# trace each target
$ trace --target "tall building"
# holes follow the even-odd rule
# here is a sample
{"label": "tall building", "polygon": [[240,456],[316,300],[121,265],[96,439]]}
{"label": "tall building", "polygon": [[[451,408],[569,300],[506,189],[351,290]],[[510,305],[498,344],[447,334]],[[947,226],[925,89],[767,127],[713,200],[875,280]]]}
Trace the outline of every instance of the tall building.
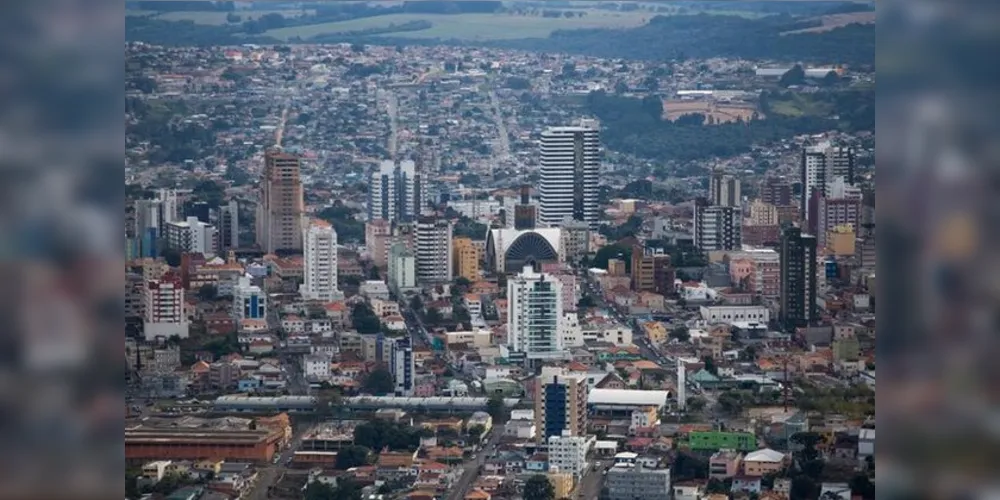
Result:
{"label": "tall building", "polygon": [[398,297],[405,293],[417,289],[416,266],[416,259],[414,253],[401,241],[397,241],[390,247],[387,275],[387,282],[390,288]]}
{"label": "tall building", "polygon": [[647,468],[640,464],[619,463],[607,470],[606,480],[608,492],[607,496],[608,500],[672,500],[671,479],[670,468],[655,469]]}
{"label": "tall building", "polygon": [[426,201],[426,188],[423,177],[417,170],[415,161],[405,160],[397,164],[391,160],[381,161],[378,171],[372,172],[369,189],[368,220],[383,219],[389,221],[398,221],[409,222],[414,221],[420,216]]}
{"label": "tall building", "polygon": [[266,313],[267,296],[259,286],[252,285],[250,278],[244,276],[239,278],[237,285],[233,288],[233,312],[234,316],[237,320],[250,319],[265,319]]}
{"label": "tall building", "polygon": [[548,438],[548,454],[550,470],[570,474],[578,481],[584,475],[587,465],[586,455],[589,448],[589,441],[587,437],[580,435],[573,435],[568,430],[564,430],[564,435],[552,436]]}
{"label": "tall building", "polygon": [[598,183],[600,164],[599,130],[596,122],[586,121],[581,126],[549,128],[542,133],[541,140],[540,222],[547,227],[557,227],[566,219],[584,221],[595,230],[599,221],[598,194]]}
{"label": "tall building", "polygon": [[338,286],[338,245],[336,232],[330,223],[317,219],[313,219],[304,227],[302,238],[304,242],[304,259],[303,268],[304,282],[299,292],[305,300],[315,300],[329,302],[340,299],[341,295]]}
{"label": "tall building", "polygon": [[520,198],[519,202],[514,209],[514,219],[513,221],[514,229],[523,230],[529,230],[535,228],[537,221],[537,207],[530,202],[530,185],[522,185],[520,192]]}
{"label": "tall building", "polygon": [[453,279],[452,242],[452,226],[449,221],[432,217],[421,217],[416,224],[416,249],[417,279],[420,284],[449,282]]}
{"label": "tall building", "polygon": [[162,203],[156,200],[139,199],[135,201],[134,206],[135,236],[138,242],[139,249],[137,253],[140,257],[147,257],[154,258],[158,256],[162,245],[161,238],[165,224],[163,207]]}
{"label": "tall building", "polygon": [[741,244],[742,214],[740,207],[710,205],[706,200],[700,199],[696,202],[694,224],[694,243],[697,248],[704,252],[722,250],[731,250],[740,248]]}
{"label": "tall building", "polygon": [[748,225],[757,226],[774,226],[779,225],[778,211],[775,205],[759,200],[754,200],[750,205],[750,214],[748,218]]}
{"label": "tall building", "polygon": [[513,352],[523,353],[528,361],[563,358],[566,354],[559,329],[563,311],[563,285],[551,275],[536,272],[529,266],[525,266],[522,273],[508,280],[508,346]]}
{"label": "tall building", "polygon": [[199,221],[196,217],[188,217],[186,221],[168,222],[164,226],[165,232],[164,239],[167,247],[186,253],[198,253],[208,256],[218,255],[218,238],[216,226]]}
{"label": "tall building", "polygon": [[214,216],[212,221],[216,227],[218,232],[218,240],[217,247],[220,254],[232,249],[239,248],[239,209],[237,200],[231,200],[229,203],[221,206],[213,213]]}
{"label": "tall building", "polygon": [[273,253],[279,251],[301,251],[303,247],[303,227],[304,203],[300,161],[298,157],[278,151],[271,150],[265,154],[265,165],[258,209],[256,235],[258,246],[266,253]]}
{"label": "tall building", "polygon": [[792,203],[792,184],[785,177],[769,176],[762,181],[760,187],[760,201],[776,206],[790,206]]}
{"label": "tall building", "polygon": [[413,350],[407,338],[399,339],[385,339],[386,346],[383,348],[388,351],[390,359],[389,364],[390,371],[393,376],[396,396],[409,396],[413,394],[415,370],[415,358],[413,354]]}
{"label": "tall building", "polygon": [[848,226],[855,232],[860,228],[861,199],[837,198],[830,198],[822,197],[818,199],[817,216],[815,220],[815,232],[818,238],[818,246],[826,249],[828,233],[839,227]]}
{"label": "tall building", "polygon": [[713,205],[731,207],[740,207],[742,200],[740,180],[734,176],[722,174],[721,172],[713,172],[710,179],[710,199]]}
{"label": "tall building", "polygon": [[647,248],[640,245],[635,245],[632,250],[631,263],[631,282],[633,290],[637,292],[645,291],[665,295],[673,295],[675,273],[671,265],[670,255],[665,253],[661,249]]}
{"label": "tall building", "polygon": [[815,236],[802,233],[801,228],[791,227],[785,230],[782,235],[780,251],[780,277],[781,281],[779,318],[786,331],[794,331],[796,328],[810,326],[818,319],[817,299],[817,265],[816,260],[817,242]]}
{"label": "tall building", "polygon": [[590,227],[586,222],[580,221],[566,221],[561,226],[561,236],[560,240],[561,248],[559,252],[565,262],[574,263],[578,262],[589,253],[590,245]]}
{"label": "tall building", "polygon": [[173,189],[166,188],[162,188],[156,190],[156,200],[161,204],[163,211],[163,222],[173,222],[181,220],[180,203],[177,191]]}
{"label": "tall building", "polygon": [[392,224],[386,219],[376,218],[378,219],[369,219],[365,226],[365,244],[371,255],[372,263],[379,268],[385,268],[388,264],[388,254],[392,239]]}
{"label": "tall building", "polygon": [[169,338],[173,336],[184,338],[189,337],[189,322],[186,314],[185,295],[183,284],[179,275],[172,272],[166,272],[161,278],[148,280],[145,284],[143,329],[145,340],[153,340],[158,337]]}
{"label": "tall building", "polygon": [[814,192],[818,192],[822,196],[828,196],[830,187],[835,179],[842,178],[847,185],[854,185],[855,155],[851,148],[834,147],[828,141],[818,145],[804,148],[801,159],[800,171],[802,188],[800,203],[800,208],[803,220],[809,221],[808,204]]}
{"label": "tall building", "polygon": [[454,255],[453,259],[455,267],[454,275],[462,277],[473,282],[479,280],[479,250],[471,238],[463,237],[453,239]]}
{"label": "tall building", "polygon": [[544,366],[537,380],[537,389],[535,399],[535,412],[536,435],[541,442],[547,442],[554,436],[585,436],[587,425],[587,409],[588,385],[585,377],[572,374],[560,367]]}

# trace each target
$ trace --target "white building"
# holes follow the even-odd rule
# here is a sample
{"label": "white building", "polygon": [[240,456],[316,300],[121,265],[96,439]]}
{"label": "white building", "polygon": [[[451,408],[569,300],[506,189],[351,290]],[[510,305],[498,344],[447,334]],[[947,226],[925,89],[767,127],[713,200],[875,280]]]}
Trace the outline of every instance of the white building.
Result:
{"label": "white building", "polygon": [[742,199],[741,192],[741,184],[739,179],[730,175],[724,175],[720,173],[713,173],[710,180],[710,197],[714,206],[740,207]]}
{"label": "white building", "polygon": [[401,161],[397,166],[391,159],[381,162],[378,170],[372,173],[370,183],[368,220],[383,219],[383,220],[409,222],[416,220],[422,212],[425,198],[425,188],[422,175],[417,172],[415,162],[410,160]]}
{"label": "white building", "polygon": [[303,356],[303,373],[306,378],[312,380],[327,380],[331,375],[331,357],[326,354],[311,354]]}
{"label": "white building", "polygon": [[769,323],[770,317],[770,312],[768,308],[763,306],[736,306],[721,305],[717,306],[704,306],[700,307],[701,318],[710,323],[726,323],[741,326],[747,323],[754,323],[765,326]]}
{"label": "white building", "polygon": [[199,253],[209,256],[216,255],[218,251],[218,235],[215,226],[200,221],[195,217],[188,217],[185,221],[171,222],[165,223],[165,231],[166,245],[170,248],[189,253]]}
{"label": "white building", "polygon": [[723,250],[732,250],[741,248],[742,224],[742,216],[740,207],[707,205],[699,202],[695,207],[694,230],[694,243],[697,248],[705,252]]}
{"label": "white building", "polygon": [[412,347],[409,345],[408,340],[385,339],[385,347],[390,355],[389,366],[394,380],[396,396],[409,396],[413,394],[415,369],[415,360]]}
{"label": "white building", "polygon": [[671,481],[670,468],[654,469],[646,468],[641,465],[623,464],[617,464],[607,471],[607,487],[609,500],[632,500],[636,499],[651,500],[672,500],[671,491]]}
{"label": "white building", "polygon": [[169,273],[156,280],[150,280],[146,282],[144,293],[145,313],[143,325],[145,340],[153,340],[157,337],[169,338],[175,335],[186,339],[189,335],[189,324],[186,312],[184,296],[184,289],[180,277],[173,273]]}
{"label": "white building", "polygon": [[539,220],[543,226],[558,227],[565,219],[585,221],[592,229],[596,229],[599,220],[598,197],[598,184],[600,165],[600,146],[598,125],[593,121],[584,121],[581,126],[549,128],[542,133],[540,143],[541,157],[540,204]]}
{"label": "white building", "polygon": [[513,351],[523,353],[529,359],[547,359],[564,357],[565,353],[560,327],[563,322],[562,285],[552,275],[537,273],[529,266],[525,266],[522,273],[508,280],[508,347]]}
{"label": "white building", "polygon": [[238,321],[246,319],[265,319],[266,313],[267,296],[259,286],[252,285],[249,277],[244,276],[239,278],[237,285],[233,289],[233,312],[234,316]]}
{"label": "white building", "polygon": [[416,271],[418,284],[451,282],[453,275],[452,236],[452,225],[448,220],[426,217],[419,220],[416,225]]}
{"label": "white building", "polygon": [[549,437],[548,442],[549,447],[548,452],[550,470],[555,469],[562,473],[572,474],[576,480],[582,477],[587,465],[586,457],[592,438],[564,435]]}
{"label": "white building", "polygon": [[829,142],[824,142],[815,146],[803,148],[800,168],[801,180],[803,188],[800,203],[803,221],[809,221],[808,203],[814,191],[819,191],[825,196],[829,196],[831,185],[835,179],[842,178],[849,186],[854,184],[854,172],[855,154],[852,149],[832,146]]}
{"label": "white building", "polygon": [[388,284],[390,289],[399,296],[404,293],[417,289],[416,261],[416,257],[406,246],[403,242],[394,243],[389,251],[387,278]]}
{"label": "white building", "polygon": [[299,292],[305,300],[317,300],[325,302],[330,302],[342,298],[338,287],[337,250],[337,235],[332,225],[325,221],[314,219],[303,229],[304,261],[303,267],[304,281]]}

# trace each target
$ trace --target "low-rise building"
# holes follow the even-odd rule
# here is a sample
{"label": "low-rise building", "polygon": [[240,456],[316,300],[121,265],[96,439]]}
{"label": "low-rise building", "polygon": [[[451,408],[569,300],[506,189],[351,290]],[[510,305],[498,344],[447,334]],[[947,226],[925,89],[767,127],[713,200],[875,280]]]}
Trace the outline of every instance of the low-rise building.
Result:
{"label": "low-rise building", "polygon": [[622,463],[614,466],[607,471],[607,478],[608,500],[671,500],[671,478],[669,469],[648,469],[642,466]]}

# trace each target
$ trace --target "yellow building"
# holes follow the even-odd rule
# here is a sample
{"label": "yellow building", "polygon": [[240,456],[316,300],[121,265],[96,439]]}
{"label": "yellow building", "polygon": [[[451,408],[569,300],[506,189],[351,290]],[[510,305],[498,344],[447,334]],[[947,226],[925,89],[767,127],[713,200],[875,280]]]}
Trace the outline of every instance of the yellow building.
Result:
{"label": "yellow building", "polygon": [[626,271],[625,262],[620,259],[608,259],[608,268],[607,268],[609,276],[626,276]]}
{"label": "yellow building", "polygon": [[559,472],[546,474],[553,487],[555,493],[554,498],[558,499],[565,498],[571,498],[571,494],[573,490],[574,484],[573,476],[568,473],[557,473]]}
{"label": "yellow building", "polygon": [[642,327],[647,337],[653,345],[665,342],[668,340],[668,332],[665,326],[659,322],[646,322]]}
{"label": "yellow building", "polygon": [[826,249],[829,255],[846,256],[855,254],[855,245],[856,239],[854,229],[849,225],[843,225],[830,229],[826,235]]}
{"label": "yellow building", "polygon": [[474,282],[479,279],[479,251],[477,246],[470,238],[464,237],[454,238],[453,244],[455,275],[457,277],[463,277]]}

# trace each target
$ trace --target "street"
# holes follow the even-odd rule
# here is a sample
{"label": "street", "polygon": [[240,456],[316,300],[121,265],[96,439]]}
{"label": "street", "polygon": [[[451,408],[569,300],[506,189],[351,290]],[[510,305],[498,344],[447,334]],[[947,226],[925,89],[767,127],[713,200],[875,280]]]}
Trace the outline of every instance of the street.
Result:
{"label": "street", "polygon": [[584,474],[576,491],[575,498],[578,500],[594,500],[599,498],[603,483],[605,478],[604,473],[613,463],[613,459],[609,458],[599,462],[595,460],[596,470],[592,467],[588,468]]}
{"label": "street", "polygon": [[486,458],[500,440],[503,434],[502,428],[499,425],[492,430],[488,440],[476,454],[474,459],[465,463],[462,475],[458,481],[450,488],[445,500],[462,500],[469,491],[473,483],[480,474],[480,469],[484,463]]}

